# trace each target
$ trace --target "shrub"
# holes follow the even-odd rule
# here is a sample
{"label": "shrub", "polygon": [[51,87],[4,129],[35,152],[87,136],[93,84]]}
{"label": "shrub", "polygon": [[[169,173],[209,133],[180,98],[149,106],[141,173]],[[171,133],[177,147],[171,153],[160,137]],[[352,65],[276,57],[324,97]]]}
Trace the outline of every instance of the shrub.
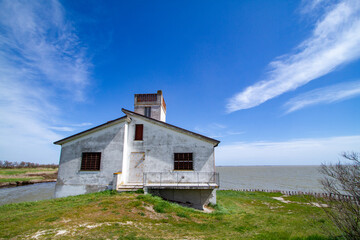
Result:
{"label": "shrub", "polygon": [[322,179],[321,183],[324,189],[329,195],[330,197],[324,199],[329,207],[323,207],[323,209],[328,216],[341,231],[346,239],[360,239],[360,164],[360,154],[354,152],[350,153],[342,153],[342,157],[351,162],[344,164],[340,162],[334,165],[330,164],[328,165],[322,164],[320,172],[326,176]]}

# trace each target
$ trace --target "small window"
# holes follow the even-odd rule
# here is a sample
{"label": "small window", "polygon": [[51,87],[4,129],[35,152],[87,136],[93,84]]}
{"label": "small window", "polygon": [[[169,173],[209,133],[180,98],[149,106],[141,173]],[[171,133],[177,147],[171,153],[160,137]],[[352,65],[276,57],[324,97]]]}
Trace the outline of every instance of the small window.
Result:
{"label": "small window", "polygon": [[193,153],[174,153],[174,170],[193,170]]}
{"label": "small window", "polygon": [[145,110],[144,114],[145,116],[150,118],[151,116],[151,107],[145,107],[145,108],[144,112]]}
{"label": "small window", "polygon": [[100,152],[83,152],[82,155],[81,170],[88,171],[98,171],[100,170],[101,154]]}
{"label": "small window", "polygon": [[135,127],[135,140],[143,140],[143,124],[136,124]]}

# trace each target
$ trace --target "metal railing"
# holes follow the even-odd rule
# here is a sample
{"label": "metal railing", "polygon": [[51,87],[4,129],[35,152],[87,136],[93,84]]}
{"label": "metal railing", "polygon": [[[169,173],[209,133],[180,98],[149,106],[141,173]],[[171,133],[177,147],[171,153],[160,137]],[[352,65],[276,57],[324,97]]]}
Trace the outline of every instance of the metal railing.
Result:
{"label": "metal railing", "polygon": [[200,186],[213,185],[217,187],[219,186],[219,173],[215,172],[187,172],[175,171],[173,172],[144,172],[143,177],[143,182],[144,186],[156,185],[157,186],[165,186],[169,185],[178,186]]}

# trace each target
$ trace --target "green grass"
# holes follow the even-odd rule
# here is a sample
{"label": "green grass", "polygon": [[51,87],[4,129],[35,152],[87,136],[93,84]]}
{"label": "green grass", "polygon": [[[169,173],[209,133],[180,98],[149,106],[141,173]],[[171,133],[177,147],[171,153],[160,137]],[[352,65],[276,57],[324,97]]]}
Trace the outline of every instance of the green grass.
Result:
{"label": "green grass", "polygon": [[39,239],[73,239],[75,235],[77,239],[299,239],[316,240],[333,239],[328,232],[334,232],[338,234],[321,209],[301,202],[286,204],[271,198],[282,194],[278,193],[223,191],[217,191],[217,205],[212,206],[215,210],[211,213],[206,213],[165,201],[158,197],[136,193],[117,193],[113,191],[104,192],[50,200],[5,205],[0,207],[0,238],[8,238],[19,239],[30,238],[38,234]]}
{"label": "green grass", "polygon": [[0,168],[0,183],[15,182],[19,181],[40,180],[47,178],[56,178],[56,175],[57,169],[47,168],[24,168],[8,169]]}
{"label": "green grass", "polygon": [[57,171],[57,169],[47,168],[20,168],[10,169],[0,168],[0,175],[16,175],[29,173],[46,172],[52,172]]}

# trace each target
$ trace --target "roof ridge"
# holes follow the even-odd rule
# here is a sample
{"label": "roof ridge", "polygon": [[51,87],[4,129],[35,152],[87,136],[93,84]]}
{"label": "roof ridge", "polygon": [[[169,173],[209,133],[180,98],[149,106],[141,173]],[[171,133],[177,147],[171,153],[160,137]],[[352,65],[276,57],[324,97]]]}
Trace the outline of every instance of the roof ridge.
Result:
{"label": "roof ridge", "polygon": [[162,124],[167,126],[181,131],[187,133],[191,135],[195,135],[197,137],[202,138],[215,143],[215,148],[221,142],[217,140],[197,133],[187,130],[165,122],[157,120],[153,118],[148,117],[123,108],[121,110],[127,115],[113,120],[108,121],[104,123],[94,127],[78,133],[62,139],[54,142],[54,144],[60,145],[64,141],[69,140],[77,136],[80,136],[84,134],[105,126],[125,118],[129,115],[134,115],[155,122],[159,124]]}
{"label": "roof ridge", "polygon": [[158,120],[150,117],[147,117],[141,114],[122,108],[121,110],[127,115],[129,115],[126,113],[129,113],[155,122],[166,125],[167,126],[177,129],[184,132],[189,133],[193,135],[195,135],[199,137],[204,138],[211,141],[216,143],[215,148],[220,142],[220,141],[203,135],[193,132],[183,128],[178,127],[174,125],[161,121]]}

